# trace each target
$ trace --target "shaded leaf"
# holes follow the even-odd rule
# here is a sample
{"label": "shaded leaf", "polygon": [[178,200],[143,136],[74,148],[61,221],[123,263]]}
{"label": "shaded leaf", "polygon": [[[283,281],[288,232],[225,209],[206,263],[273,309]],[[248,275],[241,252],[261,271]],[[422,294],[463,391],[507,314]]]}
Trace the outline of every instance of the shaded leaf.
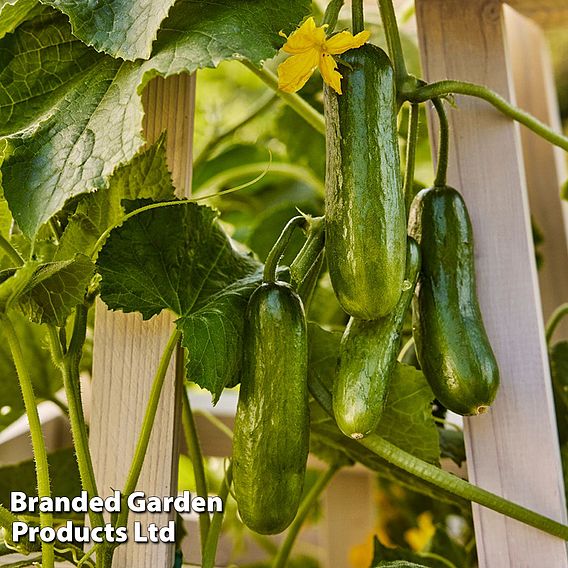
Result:
{"label": "shaded leaf", "polygon": [[561,341],[554,345],[550,350],[549,354],[555,407],[558,431],[560,444],[565,444],[568,440],[568,341]]}
{"label": "shaded leaf", "polygon": [[375,536],[374,541],[374,553],[371,568],[389,566],[393,568],[447,568],[448,564],[436,559],[423,556],[409,549],[401,548],[391,548],[384,546]]}
{"label": "shaded leaf", "polygon": [[464,441],[463,432],[449,428],[442,429],[438,428],[441,456],[442,458],[449,458],[460,467],[466,460],[465,446]]}

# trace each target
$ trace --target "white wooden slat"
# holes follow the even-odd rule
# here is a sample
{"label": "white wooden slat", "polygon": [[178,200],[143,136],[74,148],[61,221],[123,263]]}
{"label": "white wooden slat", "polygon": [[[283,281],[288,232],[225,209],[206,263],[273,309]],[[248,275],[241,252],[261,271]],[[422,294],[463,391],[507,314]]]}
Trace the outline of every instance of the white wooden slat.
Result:
{"label": "white wooden slat", "polygon": [[[93,385],[90,442],[99,492],[105,495],[123,487],[137,442],[153,379],[162,352],[173,329],[171,315],[163,313],[144,323],[137,314],[110,313],[100,301],[96,308],[93,371]],[[179,196],[189,195],[191,178],[191,154],[195,84],[195,77],[182,75],[165,79],[154,79],[145,90],[143,97],[146,113],[144,128],[148,142],[155,141],[162,131],[167,130],[167,149],[168,163]],[[180,385],[176,385],[174,379],[174,362],[172,358],[164,386],[155,424],[138,487],[149,495],[166,496],[177,493],[178,436],[180,421]],[[173,546],[168,544],[141,544],[130,541],[117,549],[113,566],[117,568],[149,567],[170,568],[173,564]],[[130,515],[130,528],[134,520],[165,526],[174,515],[163,513],[140,516]]]}
{"label": "white wooden slat", "polygon": [[[538,285],[530,227],[528,204],[518,127],[484,102],[457,96],[457,109],[448,112],[452,131],[449,182],[461,190],[468,204],[475,233],[478,293],[486,327],[500,365],[502,385],[496,401],[487,415],[464,420],[469,479],[478,485],[558,520],[566,521],[566,513]],[[430,81],[448,78],[484,83],[509,99],[513,97],[500,2],[491,0],[417,0],[416,5],[424,75]],[[560,568],[568,566],[565,542],[484,508],[473,506],[480,567],[549,567]]]}
{"label": "white wooden slat", "polygon": [[[522,127],[521,136],[531,214],[544,236],[544,241],[539,248],[544,261],[539,271],[539,280],[545,321],[549,318],[554,309],[568,300],[568,271],[559,268],[568,265],[567,233],[565,219],[568,219],[568,203],[560,199],[559,188],[567,177],[565,152],[549,143],[527,129]],[[539,25],[506,6],[505,19],[512,72],[518,105],[560,132],[561,124],[549,50],[543,33]],[[568,338],[568,320],[564,320],[556,333],[557,338]]]}

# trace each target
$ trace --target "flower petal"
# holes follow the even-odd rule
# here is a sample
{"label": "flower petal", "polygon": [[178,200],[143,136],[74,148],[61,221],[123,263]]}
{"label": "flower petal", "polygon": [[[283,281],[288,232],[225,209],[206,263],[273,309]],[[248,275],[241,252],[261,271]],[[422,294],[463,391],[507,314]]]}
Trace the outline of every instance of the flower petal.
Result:
{"label": "flower petal", "polygon": [[341,86],[341,82],[342,75],[337,70],[337,63],[331,55],[323,53],[319,60],[319,68],[324,81],[339,94],[342,94]]}
{"label": "flower petal", "polygon": [[317,46],[321,47],[325,40],[325,28],[328,26],[316,27],[315,21],[313,17],[310,17],[295,31],[287,38],[287,41],[283,47],[283,50],[288,53],[297,54],[303,53]]}
{"label": "flower petal", "polygon": [[319,53],[316,49],[312,49],[303,53],[292,56],[279,65],[278,70],[279,88],[283,91],[292,93],[297,91],[302,88],[318,65]]}
{"label": "flower petal", "polygon": [[326,51],[331,54],[340,54],[350,49],[362,46],[370,37],[370,32],[366,31],[362,31],[354,36],[348,31],[343,31],[326,40],[325,45]]}

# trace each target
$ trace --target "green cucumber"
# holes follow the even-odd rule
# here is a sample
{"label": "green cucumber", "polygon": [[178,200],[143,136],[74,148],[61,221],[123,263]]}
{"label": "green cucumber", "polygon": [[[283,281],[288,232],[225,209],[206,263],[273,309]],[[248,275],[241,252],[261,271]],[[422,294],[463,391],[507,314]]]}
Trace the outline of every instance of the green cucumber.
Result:
{"label": "green cucumber", "polygon": [[326,227],[326,251],[332,285],[342,307],[349,314],[360,319],[374,320],[389,314],[399,301],[405,269],[406,239],[406,213],[401,178],[396,115],[397,109],[394,75],[391,62],[383,50],[369,43],[341,55],[342,96],[325,86],[324,105],[326,121],[326,186],[325,205]]}
{"label": "green cucumber", "polygon": [[288,284],[281,282],[263,283],[251,296],[248,306],[245,327],[243,361],[239,398],[234,428],[233,449],[234,488],[239,512],[244,524],[257,533],[274,534],[281,532],[289,525],[295,516],[301,499],[309,444],[309,417],[307,379],[307,332],[303,305],[299,297]]}
{"label": "green cucumber", "polygon": [[351,318],[342,339],[337,372],[334,385],[333,406],[336,421],[343,433],[355,439],[360,439],[375,430],[382,416],[389,390],[391,376],[399,354],[401,333],[405,315],[409,309],[420,268],[420,250],[415,240],[409,237],[407,247],[407,267],[403,287],[403,291],[395,308],[388,316],[378,320],[370,321]]}
{"label": "green cucumber", "polygon": [[486,412],[496,396],[499,384],[499,372],[497,363],[485,330],[476,294],[476,286],[472,227],[465,203],[459,192],[447,186],[424,189],[418,193],[412,204],[409,223],[409,232],[420,244],[422,256],[422,267],[413,302],[413,331],[418,361],[437,399],[448,409],[462,415],[474,415]]}

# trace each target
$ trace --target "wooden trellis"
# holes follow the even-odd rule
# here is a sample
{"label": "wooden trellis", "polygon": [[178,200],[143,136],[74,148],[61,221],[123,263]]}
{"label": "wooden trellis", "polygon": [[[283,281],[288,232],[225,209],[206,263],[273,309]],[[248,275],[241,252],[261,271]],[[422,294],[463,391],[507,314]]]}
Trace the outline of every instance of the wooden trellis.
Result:
{"label": "wooden trellis", "polygon": [[[500,364],[503,385],[493,409],[485,416],[465,421],[469,477],[472,482],[558,520],[567,521],[541,308],[541,289],[545,317],[558,304],[568,299],[568,255],[564,237],[563,210],[558,197],[559,182],[566,177],[563,159],[549,144],[524,131],[483,102],[456,96],[457,108],[449,113],[452,130],[449,182],[462,191],[469,205],[476,237],[476,257],[479,295],[486,326]],[[483,83],[558,128],[558,113],[545,41],[536,22],[568,21],[567,0],[516,0],[508,2],[532,20],[506,10],[499,0],[415,0],[425,79],[430,81],[451,78]],[[137,316],[110,314],[99,303],[96,318],[91,443],[100,493],[122,487],[134,450],[158,356],[170,332],[171,321],[164,315],[143,324]],[[474,514],[480,566],[492,568],[567,568],[568,562],[565,542],[475,505]],[[150,141],[167,127],[169,160],[179,194],[189,192],[194,79],[181,76],[166,80],[156,79],[146,91],[145,102],[148,113],[146,131]],[[179,410],[172,372],[165,389],[139,487],[149,493],[164,495],[175,491]],[[133,543],[120,548],[116,556],[116,568],[172,568],[172,549],[165,545],[140,546]],[[532,240],[529,211],[546,231],[546,261],[539,290]],[[327,527],[338,536],[327,538],[337,548],[346,530],[340,518]],[[333,568],[347,568],[347,556],[334,548]],[[146,517],[147,521],[163,524],[164,518]]]}

